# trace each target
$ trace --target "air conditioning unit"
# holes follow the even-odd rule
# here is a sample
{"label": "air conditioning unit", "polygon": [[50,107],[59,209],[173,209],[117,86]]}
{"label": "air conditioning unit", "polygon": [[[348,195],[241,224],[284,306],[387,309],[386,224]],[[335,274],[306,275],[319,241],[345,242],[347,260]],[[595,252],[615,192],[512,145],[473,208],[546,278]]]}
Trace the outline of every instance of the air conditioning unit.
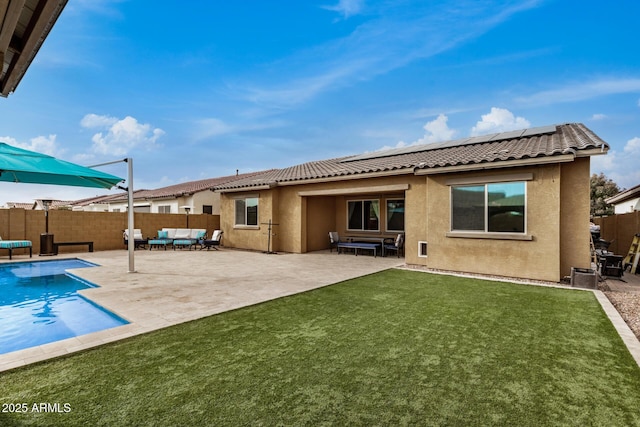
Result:
{"label": "air conditioning unit", "polygon": [[576,287],[591,289],[596,289],[597,285],[597,276],[596,271],[592,269],[576,268],[572,267],[571,272],[571,286]]}

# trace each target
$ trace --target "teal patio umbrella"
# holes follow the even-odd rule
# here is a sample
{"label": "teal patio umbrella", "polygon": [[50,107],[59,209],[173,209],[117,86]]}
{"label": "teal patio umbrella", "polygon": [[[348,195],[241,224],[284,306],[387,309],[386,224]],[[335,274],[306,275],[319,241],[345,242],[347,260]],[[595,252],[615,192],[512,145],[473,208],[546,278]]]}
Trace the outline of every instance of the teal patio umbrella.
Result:
{"label": "teal patio umbrella", "polygon": [[86,187],[103,188],[109,189],[124,181],[122,178],[83,166],[57,159],[51,156],[19,148],[0,142],[0,181],[23,183],[31,183]]}
{"label": "teal patio umbrella", "polygon": [[[57,159],[51,156],[19,148],[0,142],[0,181],[20,183],[29,183],[100,188],[109,189],[124,181],[124,179],[90,168]],[[132,158],[124,159],[128,163],[129,175],[127,188],[129,201],[128,224],[129,236],[133,235],[134,226],[133,205],[133,175]],[[133,239],[129,239],[129,272],[135,272],[133,250]]]}

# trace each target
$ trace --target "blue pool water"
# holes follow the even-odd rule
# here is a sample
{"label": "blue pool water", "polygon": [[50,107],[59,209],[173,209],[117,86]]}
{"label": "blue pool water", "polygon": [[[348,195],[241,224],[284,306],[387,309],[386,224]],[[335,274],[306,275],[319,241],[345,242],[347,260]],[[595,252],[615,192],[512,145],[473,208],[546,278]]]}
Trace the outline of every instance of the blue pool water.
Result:
{"label": "blue pool water", "polygon": [[78,290],[90,288],[98,286],[65,273],[65,269],[92,267],[97,265],[78,259],[68,259],[52,261],[9,263],[0,265],[0,354],[6,353],[127,324],[128,322],[78,294]]}

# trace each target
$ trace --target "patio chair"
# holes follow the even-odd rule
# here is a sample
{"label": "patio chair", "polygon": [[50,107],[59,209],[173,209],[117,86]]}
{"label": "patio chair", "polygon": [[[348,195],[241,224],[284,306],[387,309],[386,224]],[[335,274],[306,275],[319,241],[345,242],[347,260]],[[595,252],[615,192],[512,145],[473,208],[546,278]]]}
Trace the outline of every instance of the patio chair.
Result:
{"label": "patio chair", "polygon": [[[148,241],[149,240],[143,237],[141,229],[134,229],[134,249],[145,248],[146,248],[147,243]],[[128,229],[123,230],[123,235],[124,245],[128,247]]]}
{"label": "patio chair", "polygon": [[395,239],[388,239],[383,246],[383,252],[385,256],[389,251],[397,253],[397,257],[400,257],[401,251],[404,255],[404,234],[398,234]]}
{"label": "patio chair", "polygon": [[332,252],[333,248],[337,248],[337,247],[340,242],[340,240],[338,232],[334,231],[328,233],[330,242],[330,252]]}
{"label": "patio chair", "polygon": [[220,246],[222,240],[223,234],[224,233],[220,230],[214,230],[211,239],[206,239],[200,240],[201,248],[201,250],[205,248],[208,250],[211,248],[215,249],[213,250],[218,250],[218,246]]}

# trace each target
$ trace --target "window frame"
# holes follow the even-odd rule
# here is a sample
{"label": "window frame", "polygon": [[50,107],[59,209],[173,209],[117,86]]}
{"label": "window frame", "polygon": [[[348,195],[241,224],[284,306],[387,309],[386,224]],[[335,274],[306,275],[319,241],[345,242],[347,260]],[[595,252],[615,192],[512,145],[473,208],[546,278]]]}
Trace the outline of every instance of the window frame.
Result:
{"label": "window frame", "polygon": [[[246,197],[239,197],[234,199],[234,228],[250,228],[254,229],[259,228],[259,196],[248,196]],[[248,224],[249,214],[248,210],[250,206],[247,202],[249,200],[255,200],[255,205],[256,209],[255,218],[256,224]],[[244,211],[243,215],[244,219],[244,223],[238,223],[238,202],[244,202]]]}
{"label": "window frame", "polygon": [[389,228],[389,221],[390,217],[389,212],[389,202],[397,202],[402,201],[404,209],[405,205],[405,197],[399,198],[391,198],[385,199],[385,231],[387,232],[400,233],[404,233],[406,226],[405,222],[406,218],[403,213],[403,228],[398,230]]}
{"label": "window frame", "polygon": [[[447,237],[478,238],[485,239],[524,240],[533,240],[533,236],[529,235],[528,224],[528,187],[527,182],[532,180],[532,174],[519,174],[510,179],[506,177],[502,179],[495,177],[487,179],[453,179],[446,183],[450,186],[449,195],[449,201],[450,205],[449,209],[450,219],[449,230],[446,234]],[[523,231],[489,231],[489,209],[490,207],[488,202],[489,186],[497,184],[509,184],[511,183],[519,183],[523,184],[523,195],[524,199],[523,204]],[[484,186],[484,207],[483,230],[462,230],[453,228],[454,213],[453,198],[453,192],[455,188],[466,187],[472,187],[475,186]]]}
{"label": "window frame", "polygon": [[[348,199],[346,202],[346,230],[356,232],[380,232],[381,228],[381,221],[382,221],[380,209],[380,198],[363,198],[361,199]],[[378,223],[376,229],[369,229],[365,228],[366,221],[365,216],[365,211],[364,206],[365,202],[377,202],[378,206]],[[350,228],[349,203],[361,203],[362,219],[362,228]]]}

